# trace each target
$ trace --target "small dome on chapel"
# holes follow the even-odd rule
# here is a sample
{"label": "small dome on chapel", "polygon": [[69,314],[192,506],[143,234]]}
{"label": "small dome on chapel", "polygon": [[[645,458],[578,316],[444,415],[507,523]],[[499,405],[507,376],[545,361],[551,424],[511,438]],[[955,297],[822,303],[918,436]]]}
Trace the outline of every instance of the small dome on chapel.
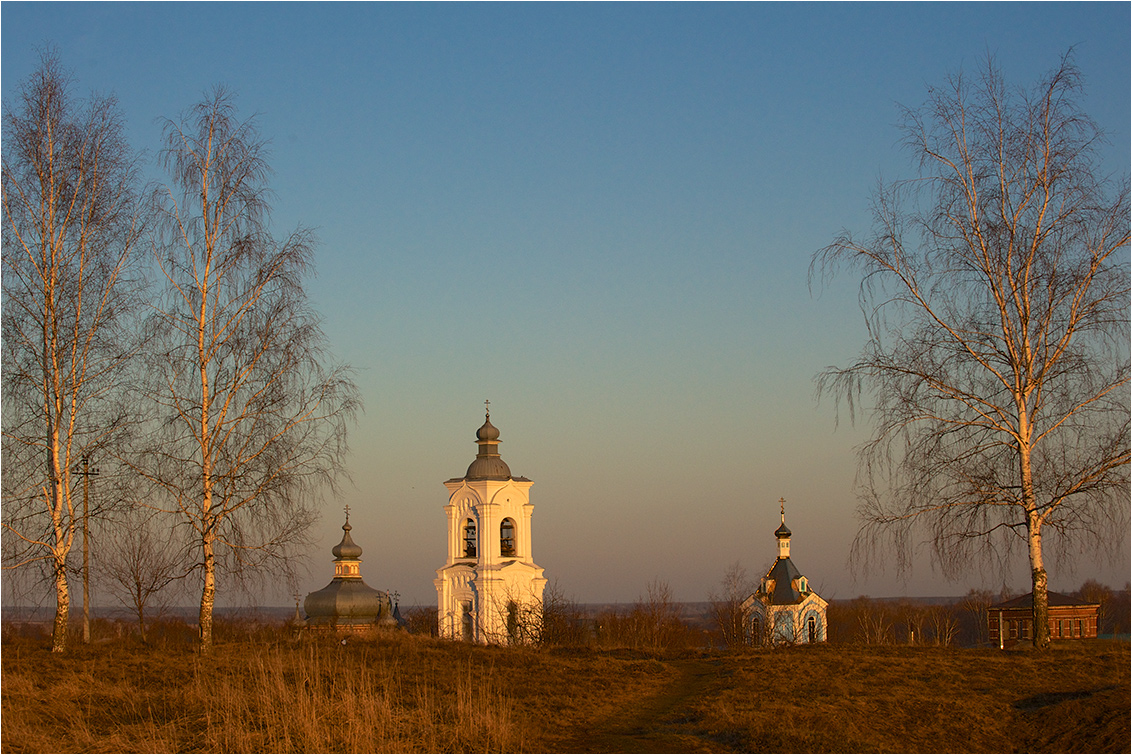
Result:
{"label": "small dome on chapel", "polygon": [[352,528],[347,519],[342,528],[344,532],[343,538],[339,544],[332,549],[332,553],[336,558],[336,560],[359,560],[363,549],[353,541],[350,534]]}

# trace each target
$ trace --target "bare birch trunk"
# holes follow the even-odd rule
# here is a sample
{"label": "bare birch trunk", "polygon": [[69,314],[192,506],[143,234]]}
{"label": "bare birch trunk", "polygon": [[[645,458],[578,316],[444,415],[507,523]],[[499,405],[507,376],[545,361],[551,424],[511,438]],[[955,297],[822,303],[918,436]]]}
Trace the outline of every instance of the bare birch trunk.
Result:
{"label": "bare birch trunk", "polygon": [[1036,511],[1032,510],[1027,513],[1027,530],[1029,557],[1032,573],[1032,598],[1033,644],[1036,649],[1048,649],[1050,642],[1048,603],[1047,577],[1042,554],[1042,543],[1040,519]]}
{"label": "bare birch trunk", "polygon": [[206,534],[203,541],[204,578],[199,615],[199,626],[201,647],[202,653],[208,654],[212,651],[213,635],[213,610],[215,594],[215,563],[214,546],[212,537]]}
{"label": "bare birch trunk", "polygon": [[54,572],[56,596],[56,610],[54,620],[52,643],[52,652],[61,653],[66,650],[66,645],[69,616],[70,599],[65,564],[56,561]]}

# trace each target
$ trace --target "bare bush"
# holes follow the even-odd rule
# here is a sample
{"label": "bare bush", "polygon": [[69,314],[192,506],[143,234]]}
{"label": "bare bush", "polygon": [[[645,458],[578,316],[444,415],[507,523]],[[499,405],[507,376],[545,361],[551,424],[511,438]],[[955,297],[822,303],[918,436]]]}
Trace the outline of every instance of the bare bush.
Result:
{"label": "bare bush", "polygon": [[747,576],[746,571],[737,560],[728,569],[721,581],[719,593],[713,592],[709,594],[711,617],[721,636],[724,645],[730,649],[750,642],[746,612],[743,608],[743,602],[755,591]]}
{"label": "bare bush", "polygon": [[179,580],[186,574],[186,545],[173,517],[138,506],[129,510],[123,518],[103,528],[101,557],[97,560],[98,572],[104,579],[105,587],[118,602],[134,613],[143,643],[147,638],[147,617],[151,620],[162,617],[165,609],[181,596]]}

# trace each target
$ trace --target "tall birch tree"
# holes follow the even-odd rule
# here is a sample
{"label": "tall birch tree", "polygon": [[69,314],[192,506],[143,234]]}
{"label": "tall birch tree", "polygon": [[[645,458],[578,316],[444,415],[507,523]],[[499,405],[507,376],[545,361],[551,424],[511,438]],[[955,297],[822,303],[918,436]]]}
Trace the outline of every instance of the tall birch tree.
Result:
{"label": "tall birch tree", "polygon": [[165,292],[150,321],[151,349],[149,398],[155,407],[154,434],[138,468],[161,492],[159,508],[179,515],[192,532],[201,585],[199,627],[202,649],[211,649],[214,604],[220,575],[237,578],[268,568],[285,573],[294,547],[302,543],[313,518],[313,497],[343,471],[347,424],[359,407],[359,397],[346,368],[333,365],[317,317],[308,304],[302,283],[312,266],[314,235],[301,227],[279,242],[268,232],[267,150],[254,119],[239,120],[232,96],[220,87],[176,121],[167,121],[160,161],[173,181],[158,192],[155,249]]}
{"label": "tall birch tree", "polygon": [[1051,540],[1065,552],[1086,545],[1102,547],[1126,532],[1129,492],[1129,208],[1127,175],[1116,186],[1101,173],[1099,127],[1080,109],[1081,81],[1069,55],[1031,89],[1011,89],[990,59],[974,82],[959,74],[932,90],[924,107],[905,111],[905,144],[918,160],[919,178],[879,188],[874,199],[874,232],[862,240],[846,232],[814,256],[813,269],[829,276],[846,267],[861,275],[860,302],[870,337],[857,361],[847,368],[831,368],[818,377],[819,391],[857,402],[865,400],[876,431],[860,451],[860,529],[853,549],[857,559],[891,553],[903,567],[918,544],[925,541],[947,575],[958,576],[981,556],[1000,563],[1016,545],[1025,548],[1032,576],[1034,646],[1048,647],[1047,554]]}
{"label": "tall birch tree", "polygon": [[15,105],[5,102],[2,181],[3,339],[3,519],[5,568],[45,566],[53,585],[56,605],[52,646],[57,653],[66,649],[70,600],[67,566],[77,532],[81,532],[82,514],[76,512],[77,466],[82,456],[100,447],[123,425],[114,397],[121,395],[121,377],[131,355],[130,317],[138,308],[139,281],[133,253],[139,230],[135,167],[115,98],[94,96],[84,101],[73,96],[74,83],[53,51],[46,51],[38,70],[22,85]]}

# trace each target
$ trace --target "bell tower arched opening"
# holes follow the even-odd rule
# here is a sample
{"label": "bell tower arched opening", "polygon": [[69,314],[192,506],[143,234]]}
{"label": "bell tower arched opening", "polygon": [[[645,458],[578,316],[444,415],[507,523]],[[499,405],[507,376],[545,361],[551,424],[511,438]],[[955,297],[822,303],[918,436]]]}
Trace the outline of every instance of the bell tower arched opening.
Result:
{"label": "bell tower arched opening", "polygon": [[515,535],[515,525],[513,520],[509,518],[504,518],[500,526],[500,555],[506,557],[513,557],[517,555],[517,549]]}
{"label": "bell tower arched opening", "polygon": [[474,519],[468,518],[465,523],[463,534],[463,558],[477,558],[477,527]]}

